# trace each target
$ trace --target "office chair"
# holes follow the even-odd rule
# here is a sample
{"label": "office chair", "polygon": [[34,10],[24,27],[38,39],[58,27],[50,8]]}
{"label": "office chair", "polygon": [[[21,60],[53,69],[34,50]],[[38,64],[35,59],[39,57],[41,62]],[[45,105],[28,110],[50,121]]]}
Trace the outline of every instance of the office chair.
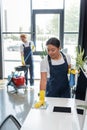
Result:
{"label": "office chair", "polygon": [[8,115],[10,116],[7,116],[1,124],[0,126],[0,130],[20,130],[21,126],[21,125],[18,121],[13,115]]}
{"label": "office chair", "polygon": [[82,69],[80,69],[80,75],[79,75],[77,84],[76,89],[76,97],[74,98],[81,100],[85,100],[86,96],[87,82],[87,78],[84,73]]}

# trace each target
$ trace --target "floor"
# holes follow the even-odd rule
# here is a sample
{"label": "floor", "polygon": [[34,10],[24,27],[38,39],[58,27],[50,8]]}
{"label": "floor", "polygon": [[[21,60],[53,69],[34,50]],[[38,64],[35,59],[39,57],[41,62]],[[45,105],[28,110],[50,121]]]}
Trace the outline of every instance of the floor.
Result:
{"label": "floor", "polygon": [[6,80],[0,80],[0,125],[1,123],[9,114],[13,114],[18,120],[21,124],[22,125],[24,121],[32,106],[35,100],[38,100],[39,85],[40,81],[39,80],[35,80],[35,82],[34,86],[28,86],[28,88],[25,92],[25,89],[18,89],[18,93],[15,93],[14,91],[14,87],[10,86],[9,87],[7,92],[7,85],[8,81]]}
{"label": "floor", "polygon": [[37,98],[38,100],[39,84],[39,80],[35,80],[35,82],[34,86],[30,87],[29,85],[28,88],[26,91],[23,89],[18,89],[18,93],[16,93],[14,92],[14,88],[11,86],[9,86],[8,92],[7,89],[7,85],[8,81],[6,80],[0,80],[0,125],[1,123],[6,117],[7,116],[10,114],[13,114],[18,120],[22,125],[24,121],[33,104],[35,99]]}

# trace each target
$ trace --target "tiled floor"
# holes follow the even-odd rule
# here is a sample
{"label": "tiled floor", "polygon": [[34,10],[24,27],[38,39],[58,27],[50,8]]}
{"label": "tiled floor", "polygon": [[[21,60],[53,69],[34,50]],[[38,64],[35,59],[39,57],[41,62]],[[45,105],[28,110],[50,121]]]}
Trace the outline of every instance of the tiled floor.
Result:
{"label": "tiled floor", "polygon": [[7,92],[7,80],[2,80],[4,81],[0,81],[0,125],[1,123],[4,119],[5,119],[7,115],[12,114],[16,117],[21,124],[23,124],[24,121],[27,115],[30,110],[33,103],[36,98],[38,98],[38,95],[37,97],[39,90],[39,80],[35,80],[35,85],[31,87],[33,88],[32,90],[29,86],[28,88],[25,92],[23,89],[18,89],[18,93],[17,94],[13,92],[12,93],[12,88],[13,87],[9,86],[9,92]]}

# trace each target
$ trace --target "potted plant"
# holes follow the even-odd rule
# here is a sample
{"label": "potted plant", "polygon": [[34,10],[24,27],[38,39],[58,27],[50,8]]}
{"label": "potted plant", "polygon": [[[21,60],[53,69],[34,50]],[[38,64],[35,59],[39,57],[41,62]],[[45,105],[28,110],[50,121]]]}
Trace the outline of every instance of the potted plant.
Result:
{"label": "potted plant", "polygon": [[[77,68],[79,75],[80,73],[80,71],[78,70],[82,69],[82,71],[85,71],[84,66],[87,61],[87,58],[86,60],[87,56],[86,57],[85,56],[83,60],[84,52],[84,48],[82,51],[81,46],[77,47],[79,48],[76,48],[77,57],[76,58],[76,70]],[[84,108],[82,109],[87,109],[87,105],[77,105],[77,107]]]}
{"label": "potted plant", "polygon": [[47,55],[47,50],[43,45],[42,43],[42,53],[41,51],[40,55],[42,59]]}
{"label": "potted plant", "polygon": [[80,44],[77,48],[76,46],[76,68],[78,71],[80,67],[81,68],[83,69],[84,63],[84,58],[83,60],[84,52],[84,48],[82,51]]}

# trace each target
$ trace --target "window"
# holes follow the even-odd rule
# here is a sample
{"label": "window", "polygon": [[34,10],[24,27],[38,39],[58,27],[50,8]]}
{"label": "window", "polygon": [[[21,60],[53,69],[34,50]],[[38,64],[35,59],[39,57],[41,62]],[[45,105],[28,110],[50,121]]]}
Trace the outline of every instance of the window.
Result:
{"label": "window", "polygon": [[[48,16],[50,20],[48,22],[50,21],[50,24],[52,24],[52,26],[48,24],[45,24],[49,27],[48,30],[45,30],[46,32],[45,37],[47,38],[48,37],[46,34],[49,32],[54,30],[56,34],[56,36],[60,37],[59,34],[63,34],[61,38],[62,40],[62,44],[64,48],[67,48],[69,54],[71,55],[71,48],[74,53],[75,51],[75,49],[78,43],[79,22],[80,4],[80,0],[53,0],[30,0],[3,0],[3,9],[2,7],[3,19],[2,35],[3,41],[4,53],[3,57],[4,61],[4,68],[5,66],[4,73],[4,77],[6,78],[11,71],[15,66],[15,64],[18,65],[22,64],[21,63],[19,51],[19,46],[21,43],[19,35],[22,33],[30,34],[29,35],[29,40],[35,40],[35,38],[39,40],[38,41],[42,38],[42,34],[40,35],[41,37],[39,37],[39,33],[40,29],[42,29],[40,25],[38,25],[39,23],[39,15],[45,22],[48,20],[45,20],[45,14],[46,16],[50,13],[44,14],[44,12],[36,15],[34,20],[32,17],[33,10],[41,10],[46,11],[51,10],[60,10],[64,11],[64,26],[63,24],[64,30],[63,27],[60,31],[61,22],[57,22],[54,20],[56,19],[61,21],[59,14],[57,15],[53,14],[57,17],[53,17],[56,18],[52,20],[51,19],[52,13]],[[39,49],[38,46],[40,42],[36,42],[37,46],[36,51],[41,51],[41,45]],[[34,59],[36,63],[36,58],[39,63],[38,57],[37,59],[35,54]],[[36,32],[33,31],[33,28],[36,29]],[[34,37],[35,32],[37,34],[36,37]],[[36,22],[36,28],[35,25],[34,25]],[[57,32],[61,31],[60,32],[60,33]],[[51,23],[53,22],[54,24]]]}
{"label": "window", "polygon": [[3,32],[30,32],[31,22],[30,7],[30,0],[4,0],[3,3]]}
{"label": "window", "polygon": [[64,17],[64,48],[67,48],[68,52],[71,56],[73,61],[72,62],[76,61],[75,60],[75,56],[77,55],[75,55],[76,49],[77,44],[78,46],[78,40],[79,26],[79,20],[80,6],[80,0],[72,0],[68,1],[70,0],[65,0],[65,9],[64,14],[65,12]]}
{"label": "window", "polygon": [[36,0],[32,0],[32,6],[33,4],[32,8],[35,9],[63,9],[63,0],[38,0],[38,3]]}
{"label": "window", "polygon": [[4,0],[3,3],[3,31],[2,29],[3,33],[3,39],[4,55],[4,77],[7,77],[9,73],[14,70],[15,65],[19,65],[21,64],[20,60],[21,62],[20,51],[20,45],[21,43],[19,34],[23,32],[24,33],[28,33],[29,35],[29,41],[31,38],[31,34],[30,36],[31,30],[31,21],[30,0]]}

